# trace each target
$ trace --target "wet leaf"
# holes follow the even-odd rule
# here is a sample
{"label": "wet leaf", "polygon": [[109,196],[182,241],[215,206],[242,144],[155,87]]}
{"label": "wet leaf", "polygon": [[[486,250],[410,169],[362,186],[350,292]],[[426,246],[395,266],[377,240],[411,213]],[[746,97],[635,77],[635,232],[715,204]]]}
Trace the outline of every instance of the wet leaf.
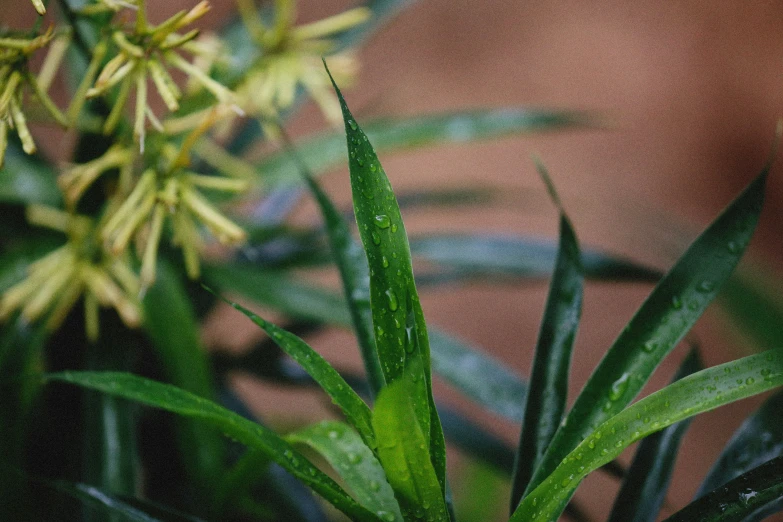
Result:
{"label": "wet leaf", "polygon": [[357,433],[346,424],[334,421],[324,421],[285,436],[289,442],[308,445],[326,459],[361,505],[375,513],[382,519],[391,519],[392,514],[395,520],[402,521],[402,515],[392,489],[388,482],[383,468],[371,449],[367,447]]}
{"label": "wet leaf", "polygon": [[625,408],[637,395],[665,356],[677,345],[712,301],[737,264],[753,234],[761,209],[768,169],[766,167],[746,188],[708,227],[693,243],[655,288],[620,334],[592,374],[551,443],[527,490],[530,491],[549,475],[565,456],[600,424]]}
{"label": "wet leaf", "polygon": [[357,520],[378,521],[377,517],[359,505],[337,484],[291,446],[269,429],[246,419],[212,402],[179,388],[126,373],[108,372],[64,372],[48,375],[46,379],[66,382],[107,393],[208,423],[235,440],[266,455],[345,514]]}
{"label": "wet leaf", "polygon": [[585,439],[566,455],[552,473],[525,497],[511,518],[512,522],[539,522],[556,520],[580,482],[591,472],[614,458],[632,443],[675,423],[732,402],[758,394],[783,385],[783,352],[775,350],[746,357],[724,364],[706,369],[684,378],[640,400],[602,423]]}

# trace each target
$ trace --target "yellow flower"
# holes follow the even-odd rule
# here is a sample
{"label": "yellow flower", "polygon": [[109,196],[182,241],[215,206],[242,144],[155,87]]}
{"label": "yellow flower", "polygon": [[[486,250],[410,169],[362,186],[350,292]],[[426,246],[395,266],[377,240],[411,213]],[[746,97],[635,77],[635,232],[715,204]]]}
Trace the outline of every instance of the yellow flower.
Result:
{"label": "yellow flower", "polygon": [[125,252],[132,238],[136,236],[138,249],[142,257],[141,280],[142,289],[154,283],[158,250],[165,218],[169,218],[173,234],[172,242],[182,248],[189,277],[196,279],[200,273],[199,259],[203,247],[198,227],[203,224],[222,244],[235,245],[244,242],[246,235],[243,229],[223,215],[201,193],[201,189],[235,193],[244,192],[248,187],[248,180],[199,174],[188,169],[190,150],[195,142],[213,123],[213,119],[209,118],[186,138],[180,147],[167,142],[160,152],[161,162],[157,165],[146,169],[142,174],[129,194],[119,199],[115,208],[109,215],[100,233],[107,250],[114,255],[120,255]]}
{"label": "yellow flower", "polygon": [[37,149],[28,127],[26,118],[22,110],[23,95],[25,85],[31,90],[33,95],[50,115],[63,126],[67,125],[65,117],[53,102],[46,92],[64,52],[65,40],[59,39],[59,44],[51,47],[37,79],[28,69],[29,58],[38,50],[50,44],[56,37],[51,27],[47,32],[34,38],[16,37],[0,37],[0,168],[2,164],[7,144],[8,129],[15,129],[22,144],[23,150],[28,154],[33,154]]}
{"label": "yellow flower", "polygon": [[98,339],[98,307],[112,307],[117,311],[124,323],[130,327],[137,327],[141,320],[141,312],[137,297],[140,290],[138,278],[129,266],[127,258],[115,258],[105,255],[99,247],[94,244],[95,230],[93,222],[89,218],[72,214],[53,208],[33,205],[27,209],[28,219],[31,223],[52,228],[67,233],[69,237],[66,243],[30,265],[28,269],[28,277],[7,290],[0,299],[0,320],[6,320],[14,311],[20,311],[22,318],[30,322],[35,321],[47,314],[46,327],[53,330],[60,326],[80,297],[84,298],[86,329],[89,340]]}
{"label": "yellow flower", "polygon": [[246,77],[237,88],[237,95],[241,98],[245,111],[261,118],[274,118],[279,110],[289,107],[295,100],[297,89],[303,87],[313,98],[331,122],[341,122],[341,112],[322,62],[323,57],[329,57],[330,69],[337,82],[344,86],[352,83],[358,67],[355,57],[347,52],[335,53],[336,44],[330,37],[356,26],[369,18],[371,11],[365,7],[355,8],[310,24],[294,26],[295,10],[294,0],[276,0],[274,24],[267,26],[259,16],[251,0],[237,0],[240,13],[248,32],[261,50],[261,56],[248,72]]}
{"label": "yellow flower", "polygon": [[158,93],[170,111],[177,111],[182,92],[169,73],[166,66],[170,66],[183,72],[210,92],[220,103],[233,104],[234,96],[232,92],[178,54],[177,50],[198,50],[189,45],[198,35],[198,29],[182,34],[176,32],[202,17],[210,8],[208,2],[202,1],[188,11],[181,11],[157,26],[148,25],[144,0],[138,0],[135,23],[131,31],[116,30],[111,35],[111,40],[119,50],[117,55],[106,63],[97,78],[92,88],[87,91],[87,97],[96,97],[118,85],[119,90],[111,111],[104,125],[104,133],[111,133],[116,126],[130,95],[131,88],[135,88],[136,98],[135,102],[134,135],[143,153],[146,124],[148,120],[157,130],[163,130],[162,125],[148,105],[148,79],[152,80]]}

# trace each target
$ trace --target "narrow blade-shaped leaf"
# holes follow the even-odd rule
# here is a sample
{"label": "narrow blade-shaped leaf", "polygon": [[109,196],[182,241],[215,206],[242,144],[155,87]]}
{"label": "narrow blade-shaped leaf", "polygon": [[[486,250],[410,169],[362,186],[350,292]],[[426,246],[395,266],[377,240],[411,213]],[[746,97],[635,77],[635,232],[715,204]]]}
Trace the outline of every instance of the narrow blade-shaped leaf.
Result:
{"label": "narrow blade-shaped leaf", "polygon": [[378,442],[378,456],[386,472],[388,480],[394,490],[405,520],[423,519],[430,521],[448,521],[448,515],[440,483],[433,467],[426,436],[422,429],[406,388],[406,377],[402,377],[388,385],[380,392],[373,410],[373,422]]}
{"label": "narrow blade-shaped leaf", "polygon": [[576,235],[543,164],[537,162],[537,167],[560,214],[560,236],[557,258],[535,350],[533,365],[525,408],[525,413],[512,476],[511,513],[515,510],[525,489],[561,422],[566,406],[568,387],[568,377],[573,346],[580,319],[583,293],[583,273],[578,242]]}
{"label": "narrow blade-shaped leaf", "polygon": [[[486,276],[490,275],[509,276],[530,279],[541,279],[551,276],[559,246],[555,242],[522,236],[491,234],[471,234],[445,233],[411,238],[411,249],[414,255],[456,270],[463,275]],[[663,275],[656,270],[599,250],[588,249],[580,253],[585,278],[597,280],[657,283]]]}
{"label": "narrow blade-shaped leaf", "polygon": [[86,484],[80,483],[70,483],[62,481],[43,484],[61,493],[78,499],[85,505],[90,507],[97,514],[101,514],[103,520],[110,519],[137,522],[201,522],[202,519],[175,511],[169,508],[150,503],[140,499],[132,498]]}
{"label": "narrow blade-shaped leaf", "polygon": [[326,225],[332,251],[341,276],[344,293],[363,360],[371,393],[375,396],[386,383],[380,363],[372,330],[372,314],[370,306],[369,271],[364,253],[354,240],[346,223],[326,194],[308,173],[304,172],[305,179],[319,206]]}
{"label": "narrow blade-shaped leaf", "polygon": [[278,346],[297,362],[321,387],[341,410],[354,428],[361,434],[362,438],[371,448],[375,448],[375,439],[372,428],[371,411],[367,405],[348,384],[342,376],[317,352],[299,337],[276,326],[236,303],[224,300],[247,317],[266,332]]}
{"label": "narrow blade-shaped leaf", "polygon": [[478,404],[490,411],[517,422],[522,422],[527,386],[525,380],[518,376],[505,365],[482,350],[438,329],[433,328],[429,331],[433,372]]}
{"label": "narrow blade-shaped leaf", "polygon": [[[381,118],[368,122],[361,126],[378,153],[406,149],[419,148],[436,144],[451,143],[455,144],[494,139],[507,136],[590,126],[590,118],[584,114],[569,111],[533,110],[525,108],[505,108],[424,115],[415,117]],[[306,138],[296,145],[299,156],[309,165],[313,165],[315,175],[327,172],[345,163],[345,157],[340,148],[343,137],[339,134],[332,131]],[[261,176],[270,183],[296,183],[299,178],[298,169],[293,159],[282,150],[265,157],[256,167]]]}
{"label": "narrow blade-shaped leaf", "polygon": [[[484,351],[438,329],[430,328],[429,335],[433,370],[468,397],[492,411],[517,422],[521,421],[526,387],[526,382]],[[238,293],[261,305],[270,306],[294,317],[315,320],[343,326],[351,326],[351,318],[344,300],[333,292],[311,284],[304,284],[277,272],[267,272],[251,265],[228,264],[205,267],[205,277],[210,283],[224,290]]]}
{"label": "narrow blade-shaped leaf", "polygon": [[[155,284],[149,288],[144,299],[144,328],[151,340],[162,363],[164,373],[169,381],[176,386],[207,399],[212,399],[214,395],[212,376],[205,350],[201,343],[197,319],[181,278],[169,263],[162,259],[158,263]],[[218,435],[189,419],[180,419],[178,423],[179,439],[183,454],[192,476],[197,477],[201,487],[211,488],[211,482],[219,475],[224,457],[224,446]]]}
{"label": "narrow blade-shaped leaf", "polygon": [[617,456],[630,444],[675,423],[732,402],[758,394],[783,385],[783,352],[775,350],[743,358],[698,372],[669,385],[637,402],[596,427],[592,434],[575,447],[546,479],[526,496],[511,518],[512,522],[540,522],[556,520],[581,481],[591,472]]}
{"label": "narrow blade-shaped leaf", "polygon": [[640,391],[662,360],[686,334],[712,301],[735,267],[751,238],[760,214],[768,170],[768,166],[746,188],[708,227],[693,243],[655,288],[620,334],[592,374],[555,437],[536,471],[527,491],[537,486],[579,442],[583,440],[600,424],[626,407]]}
{"label": "narrow blade-shaped leaf", "polygon": [[783,455],[765,463],[735,478],[724,485],[693,502],[672,516],[667,518],[665,522],[688,522],[696,520],[703,522],[739,522],[771,503],[783,498]]}
{"label": "narrow blade-shaped leaf", "polygon": [[263,270],[248,264],[229,263],[227,264],[206,266],[203,271],[205,280],[222,291],[234,292],[247,297],[260,304],[272,307],[295,318],[308,319],[349,326],[352,321],[344,300],[334,292],[321,288],[316,285],[299,281],[282,272]]}
{"label": "narrow blade-shaped leaf", "polygon": [[67,382],[131,400],[211,424],[227,435],[245,445],[266,455],[345,514],[357,520],[379,521],[377,517],[356,503],[344,490],[285,441],[268,429],[244,418],[212,402],[179,388],[126,373],[106,372],[64,372],[48,375],[46,379]]}
{"label": "narrow blade-shaped leaf", "polygon": [[308,445],[324,457],[339,475],[361,505],[375,513],[382,519],[389,518],[394,514],[394,520],[402,520],[402,515],[392,489],[388,482],[383,468],[373,452],[362,440],[356,432],[344,423],[333,421],[324,421],[285,436],[289,442]]}
{"label": "narrow blade-shaped leaf", "polygon": [[[670,479],[674,469],[680,443],[690,423],[689,419],[668,427],[642,440],[638,447],[610,515],[609,522],[654,522],[658,517],[659,510],[665,499]],[[675,377],[675,381],[701,370],[702,366],[697,350],[693,349],[686,358]]]}
{"label": "narrow blade-shaped leaf", "polygon": [[387,176],[367,136],[355,121],[339,89],[331,79],[342,109],[349,155],[349,167],[355,215],[370,270],[370,296],[376,347],[386,382],[390,384],[399,378],[408,367],[413,371],[421,371],[421,378],[413,381],[404,389],[406,393],[415,393],[423,388],[425,396],[412,396],[411,403],[429,446],[429,454],[444,496],[446,492],[445,475],[445,442],[432,395],[429,338],[413,275],[409,245],[399,207]]}
{"label": "narrow blade-shaped leaf", "polygon": [[763,463],[783,454],[783,392],[778,392],[767,400],[762,406],[739,427],[720,455],[694,497],[698,498],[718,488],[729,481]]}

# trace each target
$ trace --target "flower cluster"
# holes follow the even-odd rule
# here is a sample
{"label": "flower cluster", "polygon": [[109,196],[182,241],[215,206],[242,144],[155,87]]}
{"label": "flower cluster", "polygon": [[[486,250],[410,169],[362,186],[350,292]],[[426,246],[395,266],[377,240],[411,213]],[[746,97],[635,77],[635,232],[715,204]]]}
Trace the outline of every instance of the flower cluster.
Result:
{"label": "flower cluster", "polygon": [[26,154],[32,154],[37,150],[28,126],[26,117],[22,109],[24,98],[24,87],[28,88],[36,99],[53,119],[63,125],[67,125],[65,117],[53,102],[46,92],[62,55],[61,46],[53,47],[46,59],[38,77],[33,76],[28,67],[30,58],[35,52],[49,45],[55,37],[54,30],[50,29],[38,37],[18,37],[12,36],[0,37],[0,167],[2,167],[5,151],[7,147],[9,129],[15,129]]}
{"label": "flower cluster", "polygon": [[0,300],[0,319],[6,319],[19,309],[22,318],[27,321],[35,321],[48,312],[46,326],[51,329],[57,328],[80,298],[83,296],[88,338],[95,340],[98,335],[98,306],[113,307],[128,326],[136,327],[142,319],[137,297],[139,293],[139,280],[131,268],[127,257],[111,257],[95,244],[94,221],[88,218],[48,207],[30,206],[27,211],[28,219],[31,223],[55,229],[68,234],[66,243],[30,265],[28,277],[5,292]]}
{"label": "flower cluster", "polygon": [[358,67],[355,57],[349,52],[336,52],[337,44],[331,37],[365,22],[370,16],[369,8],[355,8],[310,24],[294,26],[295,6],[293,0],[275,0],[274,22],[268,26],[258,14],[250,0],[237,0],[240,13],[249,34],[260,50],[260,56],[248,71],[244,80],[236,89],[247,113],[263,118],[275,118],[279,110],[288,108],[293,104],[297,91],[302,86],[319,105],[328,119],[333,122],[342,122],[339,105],[333,93],[322,63],[323,57],[329,57],[330,70],[336,81],[342,85],[349,85],[354,78]]}
{"label": "flower cluster", "polygon": [[[98,333],[98,311],[101,306],[114,308],[129,327],[141,322],[140,299],[154,282],[159,251],[166,241],[182,250],[187,276],[198,279],[205,244],[203,232],[207,231],[221,244],[232,246],[245,242],[246,232],[213,204],[210,194],[234,195],[246,192],[255,170],[205,136],[219,125],[226,130],[235,116],[249,114],[266,127],[271,119],[276,129],[280,112],[292,105],[299,91],[307,91],[330,119],[339,120],[340,112],[321,61],[326,56],[333,74],[343,85],[351,83],[357,67],[355,57],[340,50],[335,36],[366,21],[371,11],[359,7],[314,23],[295,25],[295,0],[275,0],[272,17],[261,16],[252,0],[236,0],[253,58],[226,73],[234,52],[218,37],[192,28],[211,8],[205,0],[158,23],[148,21],[146,0],[92,0],[68,13],[69,29],[32,30],[33,36],[0,35],[0,168],[11,128],[15,130],[26,154],[37,152],[23,109],[33,101],[45,110],[33,113],[80,131],[104,133],[111,142],[80,163],[65,166],[58,179],[66,210],[37,206],[28,208],[29,222],[66,233],[66,243],[30,265],[27,276],[0,296],[0,321],[18,313],[26,321],[45,319],[47,327],[57,328],[80,299],[84,302],[88,336],[94,340]],[[66,52],[73,43],[85,59],[69,107],[61,111],[46,94]],[[37,77],[30,70],[31,57],[42,48],[50,48]],[[193,149],[216,171],[199,172],[190,162]],[[103,28],[86,39],[75,21]],[[163,118],[150,93],[156,93],[169,113]],[[45,2],[32,0],[37,12],[45,13]]]}

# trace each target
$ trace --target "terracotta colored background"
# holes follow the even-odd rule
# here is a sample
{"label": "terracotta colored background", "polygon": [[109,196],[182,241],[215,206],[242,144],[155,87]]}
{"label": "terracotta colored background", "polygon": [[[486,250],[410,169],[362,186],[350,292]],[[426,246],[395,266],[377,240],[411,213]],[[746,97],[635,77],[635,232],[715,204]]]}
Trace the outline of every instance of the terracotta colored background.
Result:
{"label": "terracotta colored background", "polygon": [[[396,190],[485,184],[502,188],[510,196],[497,208],[431,212],[413,211],[405,215],[409,232],[444,230],[530,233],[555,237],[557,222],[528,157],[535,150],[546,162],[584,245],[600,247],[664,268],[761,168],[770,149],[776,119],[783,116],[783,1],[681,1],[624,2],[419,0],[376,36],[361,50],[362,71],[358,85],[346,95],[359,120],[377,115],[400,115],[472,107],[521,106],[586,109],[608,116],[612,129],[561,133],[381,157]],[[527,375],[546,293],[545,285],[475,285],[424,292],[423,303],[428,320],[486,348],[523,375]],[[574,398],[598,360],[651,288],[647,287],[588,283],[582,325],[574,356],[571,394]],[[719,450],[742,419],[761,400],[748,400],[696,418],[686,438],[664,511],[667,515],[688,502]],[[280,419],[296,408],[301,419],[326,412],[326,401],[314,395],[275,390],[238,375],[235,384],[265,418]],[[780,273],[783,175],[777,167],[771,176],[765,211],[748,257]],[[724,317],[713,307],[695,328],[709,366],[740,356],[748,348],[727,327]],[[211,320],[204,334],[208,342],[221,348],[236,348],[260,335],[233,314],[223,312]],[[584,482],[576,497],[597,521],[606,517],[617,485],[597,473]],[[329,332],[309,340],[331,360],[358,369],[353,340],[346,332]],[[514,425],[481,412],[438,383],[437,394],[514,444],[519,433]],[[301,0],[302,22],[339,12],[349,2]],[[685,350],[680,346],[655,375],[645,393],[667,383]],[[344,205],[350,199],[345,171],[325,177],[325,187]],[[297,135],[324,127],[323,121],[310,106],[291,125]],[[150,2],[163,16],[194,2]],[[232,2],[216,2],[207,23],[218,24]],[[317,223],[314,209],[306,203],[294,218],[300,222]],[[463,463],[451,455],[457,472]]]}

